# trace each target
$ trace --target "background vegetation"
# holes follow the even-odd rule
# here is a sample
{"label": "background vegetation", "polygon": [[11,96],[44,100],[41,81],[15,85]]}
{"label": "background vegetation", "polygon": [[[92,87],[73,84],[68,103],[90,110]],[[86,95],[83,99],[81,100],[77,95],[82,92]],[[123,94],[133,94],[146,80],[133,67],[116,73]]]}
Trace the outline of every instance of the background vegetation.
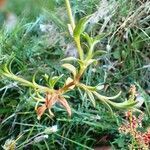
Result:
{"label": "background vegetation", "polygon": [[[67,117],[66,113],[62,107],[56,105],[53,110],[56,116],[52,118],[45,114],[39,122],[34,109],[35,103],[30,95],[30,91],[25,88],[20,86],[15,82],[11,81],[6,78],[0,77],[0,144],[4,145],[7,139],[17,140],[17,149],[71,149],[81,150],[84,149],[92,149],[104,145],[111,145],[112,149],[121,149],[126,150],[131,137],[119,133],[118,129],[124,119],[124,110],[115,110],[114,116],[101,104],[98,101],[95,109],[88,99],[87,95],[80,90],[70,93],[70,103],[73,113],[72,117]],[[99,57],[99,63],[95,66],[90,67],[84,76],[82,81],[88,84],[95,85],[100,82],[104,85],[103,95],[114,95],[121,90],[122,94],[117,101],[122,101],[128,96],[128,92],[131,84],[135,84],[141,99],[144,99],[144,103],[140,108],[145,114],[143,124],[144,129],[148,128],[150,123],[150,96],[149,98],[150,90],[150,2],[139,0],[135,1],[129,0],[114,0],[110,1],[104,0],[72,0],[71,3],[73,12],[77,20],[86,15],[96,13],[88,26],[87,31],[92,35],[98,35],[104,32],[109,34],[98,44],[97,49],[102,49],[108,53]],[[66,12],[65,4],[63,0],[20,0],[10,0],[7,5],[0,13],[0,22],[1,26],[0,33],[0,64],[14,56],[15,58],[12,65],[12,71],[17,74],[31,81],[35,72],[38,72],[36,79],[39,84],[44,84],[43,78],[41,78],[43,74],[54,75],[68,74],[68,72],[62,69],[60,60],[69,54],[66,51],[67,47],[71,42],[67,30],[67,25],[68,19]],[[51,129],[56,124],[59,130],[53,133],[49,132],[48,137],[42,137],[35,139],[34,136],[38,136],[47,129]],[[5,23],[10,23],[8,17],[12,14],[17,21],[13,29]],[[72,49],[70,54],[75,53],[75,49]],[[64,79],[59,82],[61,86]]]}

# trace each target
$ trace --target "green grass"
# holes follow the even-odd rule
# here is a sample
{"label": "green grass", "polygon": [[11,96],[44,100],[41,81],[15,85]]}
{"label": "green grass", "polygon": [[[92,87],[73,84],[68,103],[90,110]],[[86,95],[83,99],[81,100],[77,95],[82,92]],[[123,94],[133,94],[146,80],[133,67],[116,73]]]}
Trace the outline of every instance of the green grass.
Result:
{"label": "green grass", "polygon": [[[72,118],[67,117],[67,113],[58,105],[54,106],[55,117],[53,118],[45,114],[39,122],[37,116],[34,110],[35,102],[30,95],[30,91],[23,87],[18,85],[15,81],[11,81],[0,76],[0,145],[4,145],[7,139],[17,139],[19,135],[20,137],[17,141],[17,149],[34,149],[44,150],[55,149],[72,149],[81,150],[92,149],[98,145],[114,145],[115,149],[120,149],[120,142],[124,143],[124,148],[128,148],[125,137],[120,140],[121,136],[117,130],[123,119],[123,111],[116,110],[115,116],[112,116],[108,109],[97,101],[96,109],[93,107],[85,93],[79,90],[69,93],[70,97],[69,102],[73,112]],[[135,2],[128,0],[117,0],[117,8],[109,22],[106,26],[104,31],[109,34],[97,48],[106,50],[106,45],[109,44],[112,48],[109,53],[100,57],[97,66],[91,66],[83,77],[83,82],[88,84],[95,85],[100,82],[108,86],[107,90],[102,92],[103,95],[115,95],[118,91],[123,90],[122,95],[117,101],[123,101],[128,91],[131,84],[136,83],[140,85],[138,90],[142,91],[142,95],[145,99],[145,105],[142,109],[146,116],[143,124],[147,128],[150,121],[148,116],[150,111],[150,98],[147,91],[150,89],[150,66],[148,66],[150,62],[150,50],[149,13],[150,2],[143,4],[142,11],[138,11],[142,4],[139,1]],[[65,57],[64,53],[66,46],[70,41],[67,31],[67,23],[68,19],[66,15],[66,11],[64,1],[61,0],[53,1],[25,0],[20,1],[16,0],[12,0],[8,5],[7,11],[16,13],[18,21],[16,27],[10,32],[6,32],[3,25],[1,26],[0,35],[0,65],[11,57],[15,56],[12,66],[12,71],[17,74],[22,76],[26,79],[31,80],[35,72],[37,72],[36,81],[41,84],[45,84],[42,75],[47,74],[56,74],[54,75],[68,74],[61,67],[61,59]],[[83,16],[94,13],[99,5],[99,0],[92,1],[88,0],[78,1],[76,0],[72,2],[72,7],[77,20]],[[55,33],[48,33],[54,37],[46,35],[40,31],[40,24],[45,24],[50,22],[56,29],[57,33],[61,38],[55,43],[49,46],[49,42],[55,38]],[[89,31],[91,35],[97,35],[102,27],[104,19],[102,19]],[[48,138],[36,143],[29,139],[41,133],[48,134]],[[57,125],[59,130],[55,133],[43,133],[45,129],[53,126]],[[119,27],[131,14],[134,17],[126,23],[125,27],[121,28]],[[100,140],[105,136],[109,137],[105,142]],[[128,37],[126,40],[123,36],[128,33]],[[93,72],[93,68],[96,68],[96,72]],[[58,83],[62,86],[62,80]],[[32,141],[31,146],[29,143]]]}

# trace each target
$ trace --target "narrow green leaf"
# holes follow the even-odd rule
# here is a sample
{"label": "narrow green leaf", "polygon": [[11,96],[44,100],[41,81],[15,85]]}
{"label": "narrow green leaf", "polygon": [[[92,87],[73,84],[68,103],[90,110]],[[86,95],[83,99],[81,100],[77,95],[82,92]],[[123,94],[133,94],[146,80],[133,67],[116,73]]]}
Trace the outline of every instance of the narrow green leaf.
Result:
{"label": "narrow green leaf", "polygon": [[93,42],[93,38],[91,37],[86,33],[84,33],[83,36],[87,41],[89,45],[90,46],[91,46]]}
{"label": "narrow green leaf", "polygon": [[108,103],[113,106],[117,108],[124,109],[128,109],[133,107],[138,103],[135,101],[125,101],[121,103],[111,102],[113,101],[107,100]]}
{"label": "narrow green leaf", "polygon": [[53,78],[49,80],[49,82],[51,86],[51,88],[54,88],[55,84],[63,77],[63,73],[62,75],[58,76],[51,77]]}
{"label": "narrow green leaf", "polygon": [[77,61],[78,59],[74,57],[68,57],[61,60],[62,61]]}
{"label": "narrow green leaf", "polygon": [[98,50],[93,53],[93,57],[95,57],[99,56],[103,54],[107,54],[107,51],[102,50]]}
{"label": "narrow green leaf", "polygon": [[101,34],[96,36],[94,39],[94,41],[99,41],[103,38],[109,35],[109,33],[101,33]]}
{"label": "narrow green leaf", "polygon": [[89,59],[86,64],[88,66],[95,62],[97,62],[97,60],[95,59]]}
{"label": "narrow green leaf", "polygon": [[94,92],[94,94],[100,99],[106,99],[110,100],[115,99],[120,96],[121,92],[121,90],[117,95],[109,97],[98,94],[100,93]]}
{"label": "narrow green leaf", "polygon": [[64,64],[61,66],[69,70],[73,75],[75,77],[77,73],[76,69],[73,65],[69,64]]}
{"label": "narrow green leaf", "polygon": [[102,100],[103,103],[108,109],[111,113],[113,115],[114,114],[112,109],[110,105],[104,100],[103,102]]}
{"label": "narrow green leaf", "polygon": [[37,73],[38,72],[34,73],[32,80],[32,82],[36,87],[37,84],[35,80],[36,80],[36,77]]}
{"label": "narrow green leaf", "polygon": [[89,96],[90,100],[95,108],[96,105],[95,100],[95,99],[92,93],[93,92],[91,92],[88,90],[86,90],[87,95]]}
{"label": "narrow green leaf", "polygon": [[115,95],[117,96],[110,97],[102,96],[98,93],[97,92],[93,92],[94,95],[100,100],[113,106],[114,107],[122,109],[126,109],[131,108],[137,104],[137,102],[135,101],[126,101],[119,103],[113,102],[108,99],[113,99],[117,98],[120,94],[120,91],[119,94]]}
{"label": "narrow green leaf", "polygon": [[74,37],[78,37],[82,34],[85,29],[90,17],[92,16],[90,15],[88,16],[87,16],[83,18],[80,19],[78,24],[76,26],[74,30]]}

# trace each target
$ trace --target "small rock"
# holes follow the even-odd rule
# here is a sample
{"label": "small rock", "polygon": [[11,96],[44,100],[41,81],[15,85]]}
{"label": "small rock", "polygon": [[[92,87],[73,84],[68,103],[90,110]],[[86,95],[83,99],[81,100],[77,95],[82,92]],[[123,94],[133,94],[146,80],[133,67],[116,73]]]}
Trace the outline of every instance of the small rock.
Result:
{"label": "small rock", "polygon": [[78,58],[78,54],[75,44],[71,43],[67,45],[67,48],[65,52],[65,56],[69,57],[73,57]]}
{"label": "small rock", "polygon": [[6,17],[5,23],[5,27],[7,31],[10,31],[16,26],[17,22],[17,16],[13,13],[8,13]]}

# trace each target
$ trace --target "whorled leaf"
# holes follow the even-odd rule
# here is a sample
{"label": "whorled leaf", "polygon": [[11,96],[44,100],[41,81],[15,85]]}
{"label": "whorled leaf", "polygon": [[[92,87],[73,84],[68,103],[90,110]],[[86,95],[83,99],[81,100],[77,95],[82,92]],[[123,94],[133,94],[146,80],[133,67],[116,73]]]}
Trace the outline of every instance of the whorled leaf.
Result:
{"label": "whorled leaf", "polygon": [[49,83],[51,86],[51,88],[54,88],[55,84],[65,75],[61,74],[63,75],[57,76],[52,77],[49,81]]}
{"label": "whorled leaf", "polygon": [[67,111],[69,116],[71,116],[71,109],[66,99],[58,94],[54,93],[55,94],[49,94],[49,92],[46,96],[45,101],[46,102],[36,109],[37,115],[39,117],[36,117],[40,120],[42,116],[45,112],[47,110],[49,111],[50,115],[54,115],[53,114],[51,111],[52,106],[56,104],[57,103],[61,104],[66,110]]}
{"label": "whorled leaf", "polygon": [[56,83],[62,78],[64,74],[63,74],[59,76],[55,76],[51,77],[46,74],[45,73],[44,77],[46,81],[47,82],[49,87],[53,89]]}

